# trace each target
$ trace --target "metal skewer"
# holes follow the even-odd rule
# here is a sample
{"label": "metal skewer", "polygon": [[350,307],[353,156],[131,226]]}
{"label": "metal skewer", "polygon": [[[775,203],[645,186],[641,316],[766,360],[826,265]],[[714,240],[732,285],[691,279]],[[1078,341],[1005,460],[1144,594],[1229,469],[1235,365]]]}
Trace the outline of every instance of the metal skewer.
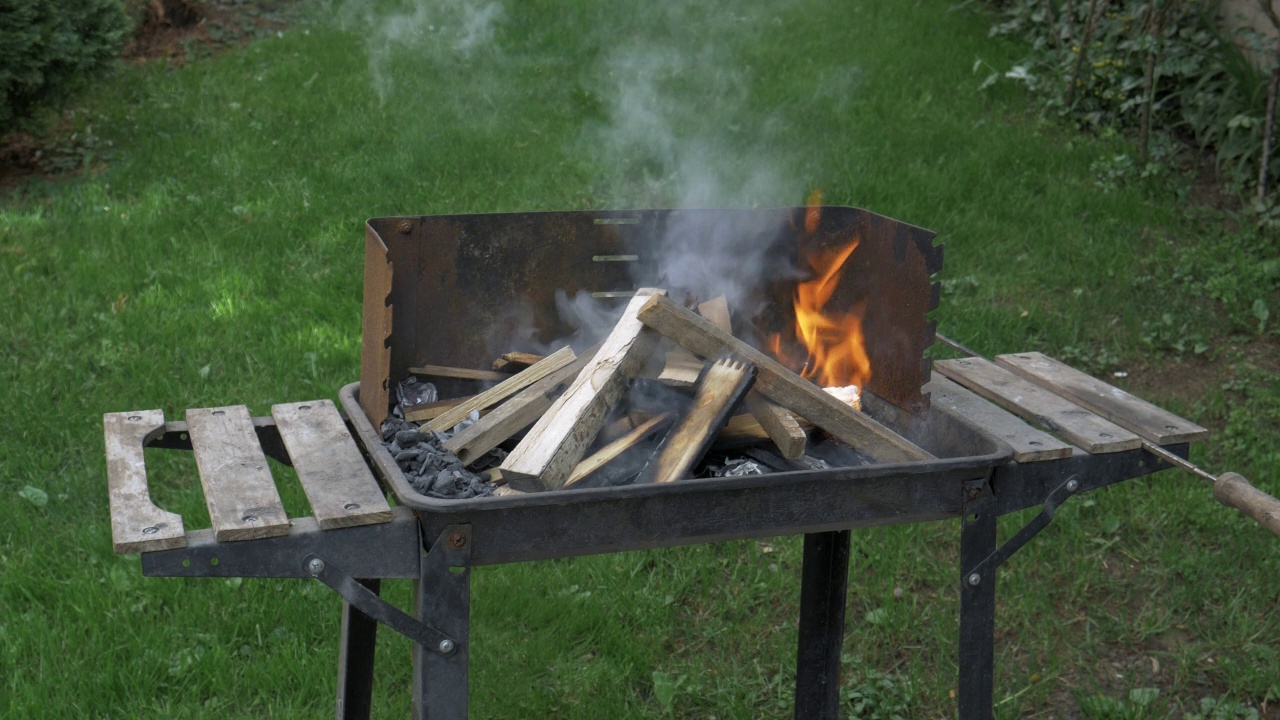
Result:
{"label": "metal skewer", "polygon": [[[1186,471],[1212,484],[1215,499],[1248,515],[1276,535],[1280,536],[1280,501],[1256,488],[1244,476],[1230,471],[1216,476],[1144,437],[1140,437],[1143,449],[1171,465]],[[989,358],[945,336],[935,333],[936,340],[967,356],[992,362]],[[1141,430],[1121,420],[1112,420],[1129,430],[1141,435]]]}

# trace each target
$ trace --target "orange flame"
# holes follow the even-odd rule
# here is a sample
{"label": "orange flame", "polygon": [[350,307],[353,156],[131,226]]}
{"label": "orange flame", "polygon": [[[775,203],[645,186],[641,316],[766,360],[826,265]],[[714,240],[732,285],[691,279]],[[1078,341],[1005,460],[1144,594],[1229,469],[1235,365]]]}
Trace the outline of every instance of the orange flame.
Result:
{"label": "orange flame", "polygon": [[[825,387],[865,386],[871,377],[870,361],[866,351],[862,327],[865,301],[844,312],[828,310],[827,305],[839,285],[841,268],[859,244],[855,239],[844,246],[820,248],[805,258],[815,275],[813,279],[798,284],[794,293],[795,326],[792,332],[809,353],[799,374]],[[768,343],[774,354],[785,361],[780,335],[773,335]]]}

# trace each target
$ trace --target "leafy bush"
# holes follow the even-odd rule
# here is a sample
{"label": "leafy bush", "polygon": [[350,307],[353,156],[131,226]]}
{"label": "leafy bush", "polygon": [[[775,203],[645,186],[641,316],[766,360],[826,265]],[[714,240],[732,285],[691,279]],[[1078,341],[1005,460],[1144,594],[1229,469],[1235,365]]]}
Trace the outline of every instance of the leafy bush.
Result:
{"label": "leafy bush", "polygon": [[0,134],[29,123],[35,111],[41,106],[61,102],[75,87],[111,66],[127,38],[131,28],[120,0],[0,0]]}
{"label": "leafy bush", "polygon": [[[1234,40],[1219,30],[1216,3],[1184,0],[1012,0],[1001,5],[1001,21],[990,34],[1016,36],[1032,43],[1031,55],[1011,70],[991,72],[986,84],[1008,79],[1024,84],[1044,97],[1047,106],[1090,128],[1114,128],[1138,136],[1141,157],[1132,174],[1157,174],[1176,146],[1175,140],[1189,141],[1216,154],[1219,170],[1240,188],[1255,182],[1262,154],[1267,75],[1252,65]],[[1275,53],[1255,33],[1235,39],[1267,58]]]}

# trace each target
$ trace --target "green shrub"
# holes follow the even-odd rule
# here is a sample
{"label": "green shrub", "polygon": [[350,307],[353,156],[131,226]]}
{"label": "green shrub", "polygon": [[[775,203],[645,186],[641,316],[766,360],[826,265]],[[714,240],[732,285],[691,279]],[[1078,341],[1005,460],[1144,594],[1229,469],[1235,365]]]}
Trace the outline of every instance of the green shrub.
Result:
{"label": "green shrub", "polygon": [[0,134],[28,124],[39,107],[62,102],[75,88],[111,66],[128,36],[131,28],[120,0],[0,0]]}

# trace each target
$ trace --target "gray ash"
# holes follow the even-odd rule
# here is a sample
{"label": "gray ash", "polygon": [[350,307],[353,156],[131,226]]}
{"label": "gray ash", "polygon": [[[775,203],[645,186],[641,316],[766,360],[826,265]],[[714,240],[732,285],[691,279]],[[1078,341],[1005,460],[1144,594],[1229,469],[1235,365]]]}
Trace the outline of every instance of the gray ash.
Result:
{"label": "gray ash", "polygon": [[416,424],[389,417],[382,425],[381,434],[384,445],[389,451],[415,491],[432,498],[445,499],[460,499],[491,496],[495,486],[474,473],[466,470],[461,461],[442,447],[442,436],[435,433],[422,431]]}

